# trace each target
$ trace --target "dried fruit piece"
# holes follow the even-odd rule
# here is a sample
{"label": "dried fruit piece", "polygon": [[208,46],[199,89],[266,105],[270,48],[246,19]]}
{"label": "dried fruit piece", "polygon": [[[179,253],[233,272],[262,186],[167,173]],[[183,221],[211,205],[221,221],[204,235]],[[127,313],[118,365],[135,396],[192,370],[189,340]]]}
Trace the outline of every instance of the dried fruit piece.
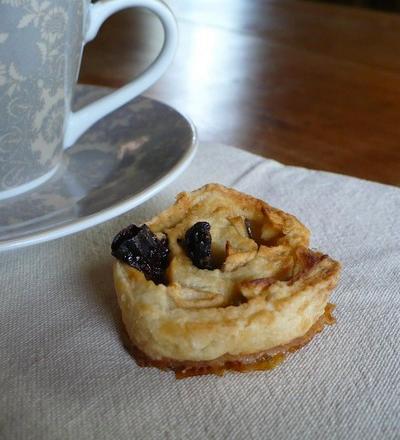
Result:
{"label": "dried fruit piece", "polygon": [[189,229],[186,232],[184,240],[184,245],[188,256],[192,261],[195,266],[201,269],[213,269],[211,259],[211,242],[212,240],[210,231],[211,227],[208,222],[197,222]]}
{"label": "dried fruit piece", "polygon": [[168,265],[169,250],[168,245],[167,238],[159,239],[156,236],[145,224],[139,227],[133,224],[118,233],[114,238],[111,246],[112,254],[116,258],[141,271],[145,274],[146,279],[151,280],[158,284],[162,282],[164,278],[164,272]]}

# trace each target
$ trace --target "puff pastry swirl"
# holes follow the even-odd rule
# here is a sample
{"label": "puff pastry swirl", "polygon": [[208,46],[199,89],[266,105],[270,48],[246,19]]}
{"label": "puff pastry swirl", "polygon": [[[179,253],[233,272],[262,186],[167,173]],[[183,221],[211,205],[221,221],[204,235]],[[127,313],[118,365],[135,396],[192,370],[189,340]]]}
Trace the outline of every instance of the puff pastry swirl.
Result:
{"label": "puff pastry swirl", "polygon": [[[191,371],[195,374],[220,371],[233,365],[249,365],[277,354],[286,352],[307,342],[314,334],[322,329],[326,321],[329,296],[337,283],[341,265],[327,255],[308,249],[310,233],[295,217],[275,208],[260,200],[217,184],[209,184],[193,192],[178,194],[176,203],[145,224],[154,234],[168,238],[169,260],[164,283],[156,284],[137,269],[119,261],[114,264],[115,287],[125,329],[141,363],[181,371]],[[186,231],[199,221],[209,223],[211,227],[213,269],[200,269],[193,264],[182,244]]]}

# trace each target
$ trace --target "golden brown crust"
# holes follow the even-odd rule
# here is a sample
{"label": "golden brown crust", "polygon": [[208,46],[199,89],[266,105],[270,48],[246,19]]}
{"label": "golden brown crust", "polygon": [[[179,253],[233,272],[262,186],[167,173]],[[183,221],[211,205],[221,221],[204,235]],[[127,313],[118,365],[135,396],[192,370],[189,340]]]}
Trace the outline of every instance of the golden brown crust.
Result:
{"label": "golden brown crust", "polygon": [[[286,347],[308,334],[322,318],[330,294],[337,282],[341,265],[326,255],[308,249],[310,232],[296,218],[254,198],[216,184],[211,184],[191,193],[180,193],[175,204],[147,223],[154,233],[163,233],[168,236],[171,259],[167,272],[168,284],[156,285],[137,270],[119,262],[114,265],[115,286],[125,328],[134,346],[156,365],[166,359],[173,365],[210,365],[214,362],[237,362],[246,358],[253,359],[261,353],[265,355],[278,347]],[[197,221],[208,221],[211,225],[213,256],[220,269],[202,270],[194,266],[180,243],[186,231]],[[251,226],[251,238],[248,233],[247,225]]]}
{"label": "golden brown crust", "polygon": [[165,370],[170,370],[174,371],[177,379],[181,379],[201,375],[213,374],[221,376],[227,371],[243,372],[269,370],[274,368],[282,362],[288,354],[297,351],[311,341],[315,335],[321,332],[326,325],[333,325],[336,321],[332,313],[336,305],[328,303],[323,314],[304,336],[294,339],[290,343],[276,347],[272,349],[246,356],[232,356],[226,355],[214,360],[207,362],[185,362],[168,359],[153,360],[138,348],[133,345],[125,331],[123,335],[124,344],[135,360],[138,366],[145,367],[153,367]]}

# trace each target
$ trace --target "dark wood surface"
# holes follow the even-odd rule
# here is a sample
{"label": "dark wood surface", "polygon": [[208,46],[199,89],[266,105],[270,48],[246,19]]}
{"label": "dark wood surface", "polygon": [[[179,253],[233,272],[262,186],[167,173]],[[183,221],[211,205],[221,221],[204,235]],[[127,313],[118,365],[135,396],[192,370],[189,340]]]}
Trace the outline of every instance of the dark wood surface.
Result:
{"label": "dark wood surface", "polygon": [[[180,42],[175,61],[161,80],[145,93],[173,106],[191,117],[198,127],[200,140],[220,142],[237,146],[284,163],[337,172],[400,186],[400,15],[294,0],[167,0],[179,20]],[[132,9],[118,13],[104,25],[95,41],[87,46],[82,65],[80,82],[117,87],[125,83],[146,67],[156,55],[162,44],[162,29],[157,20],[146,12]]]}

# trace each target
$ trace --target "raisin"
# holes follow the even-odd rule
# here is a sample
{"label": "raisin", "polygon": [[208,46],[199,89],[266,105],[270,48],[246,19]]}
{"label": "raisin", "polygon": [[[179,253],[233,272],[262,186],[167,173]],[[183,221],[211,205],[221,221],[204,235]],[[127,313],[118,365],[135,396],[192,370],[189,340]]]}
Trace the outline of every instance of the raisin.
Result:
{"label": "raisin", "polygon": [[114,238],[111,247],[113,256],[131,266],[143,272],[146,278],[153,281],[158,284],[164,281],[165,269],[168,267],[168,261],[169,251],[167,238],[159,239],[156,236],[145,224],[139,227],[133,224],[118,233]]}
{"label": "raisin", "polygon": [[203,269],[213,269],[211,259],[212,258],[211,251],[211,235],[210,231],[211,227],[208,222],[198,222],[185,232],[184,245],[188,256],[196,267]]}

